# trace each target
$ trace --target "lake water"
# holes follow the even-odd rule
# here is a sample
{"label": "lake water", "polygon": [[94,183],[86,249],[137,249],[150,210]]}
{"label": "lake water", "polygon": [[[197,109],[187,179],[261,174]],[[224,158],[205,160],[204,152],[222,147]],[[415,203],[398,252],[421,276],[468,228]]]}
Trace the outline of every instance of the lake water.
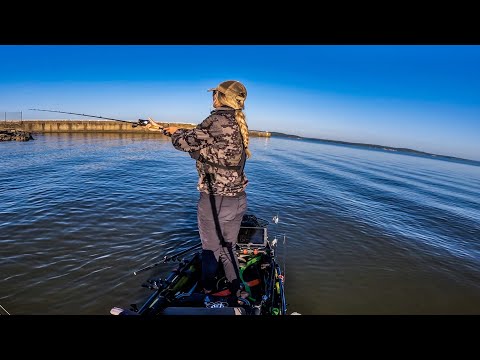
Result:
{"label": "lake water", "polygon": [[[281,138],[251,138],[252,158],[247,161],[249,213],[270,221],[278,213],[279,223],[270,225],[270,235],[280,238],[277,254],[285,274],[285,286],[289,313],[296,312],[307,315],[348,314],[480,314],[480,166],[383,151]],[[140,285],[153,274],[168,274],[173,265],[167,263],[135,276],[134,271],[199,242],[196,224],[197,176],[193,160],[185,153],[173,149],[169,138],[153,134],[34,134],[34,142],[0,142],[0,304],[11,314],[107,315],[113,306],[127,307],[146,298],[152,292]]]}

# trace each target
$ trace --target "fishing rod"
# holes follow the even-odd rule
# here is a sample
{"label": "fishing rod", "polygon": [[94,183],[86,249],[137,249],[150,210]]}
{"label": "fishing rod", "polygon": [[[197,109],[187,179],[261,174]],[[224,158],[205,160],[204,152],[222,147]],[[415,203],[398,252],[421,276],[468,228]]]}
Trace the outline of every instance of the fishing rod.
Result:
{"label": "fishing rod", "polygon": [[1,305],[0,304],[0,308],[2,308],[4,312],[8,315],[12,315]]}
{"label": "fishing rod", "polygon": [[148,266],[141,269],[133,272],[134,276],[141,272],[148,270],[159,265],[160,264],[165,263],[173,259],[174,260],[181,255],[185,254],[201,246],[201,242],[189,248],[172,255],[168,256],[163,256],[165,257],[161,261]]}
{"label": "fishing rod", "polygon": [[132,124],[132,127],[142,126],[146,126],[151,121],[147,119],[139,119],[135,122],[130,121],[111,118],[99,116],[71,112],[59,111],[55,110],[37,109],[29,109],[27,110],[40,111],[51,112],[69,114],[78,115],[87,117],[91,117],[104,119],[117,121],[121,122],[130,123]]}

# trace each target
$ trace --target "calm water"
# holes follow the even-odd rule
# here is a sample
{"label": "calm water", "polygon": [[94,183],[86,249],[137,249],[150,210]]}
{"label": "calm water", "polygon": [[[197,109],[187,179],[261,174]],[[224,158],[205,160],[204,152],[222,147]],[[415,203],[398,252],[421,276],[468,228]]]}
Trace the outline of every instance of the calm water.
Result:
{"label": "calm water", "polygon": [[[253,157],[247,163],[249,212],[268,220],[278,213],[280,221],[270,229],[271,234],[286,235],[286,241],[276,250],[286,274],[285,283],[289,313],[314,314],[480,314],[480,167],[458,163],[393,153],[278,138],[267,139],[251,138]],[[0,142],[0,304],[11,314],[108,314],[112,306],[128,306],[145,298],[151,291],[140,286],[149,276],[167,274],[173,264],[166,264],[135,276],[132,272],[157,261],[164,256],[194,245],[199,241],[196,225],[197,177],[193,161],[187,154],[173,149],[169,139],[151,134],[36,134],[33,142]]]}

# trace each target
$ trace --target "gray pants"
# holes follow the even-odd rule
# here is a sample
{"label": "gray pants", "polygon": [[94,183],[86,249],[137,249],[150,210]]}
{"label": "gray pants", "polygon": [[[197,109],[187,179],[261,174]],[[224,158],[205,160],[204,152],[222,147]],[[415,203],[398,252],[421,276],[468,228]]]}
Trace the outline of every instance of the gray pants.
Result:
{"label": "gray pants", "polygon": [[[217,229],[210,195],[202,192],[201,191],[197,209],[197,217],[200,236],[204,255],[203,260],[204,287],[208,290],[211,290],[213,286],[211,282],[215,276],[217,263],[221,262],[223,266],[227,280],[232,283],[237,278],[236,269],[238,270],[238,261],[235,256],[231,256],[228,247],[222,246]],[[215,201],[216,214],[218,217],[218,223],[225,242],[232,246],[231,250],[234,250],[234,246],[237,242],[238,235],[242,219],[247,209],[247,197],[245,191],[237,196],[223,196],[217,195],[213,197]]]}

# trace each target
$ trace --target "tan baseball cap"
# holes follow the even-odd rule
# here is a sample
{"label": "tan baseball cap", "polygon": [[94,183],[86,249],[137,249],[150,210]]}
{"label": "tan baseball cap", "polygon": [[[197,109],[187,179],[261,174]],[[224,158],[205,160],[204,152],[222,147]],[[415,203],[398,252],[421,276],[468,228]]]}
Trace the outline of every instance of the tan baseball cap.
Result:
{"label": "tan baseball cap", "polygon": [[218,91],[222,93],[227,96],[237,97],[238,96],[244,99],[246,99],[247,95],[247,91],[244,85],[238,81],[234,80],[228,80],[219,84],[218,86],[214,88],[208,89],[208,91]]}

